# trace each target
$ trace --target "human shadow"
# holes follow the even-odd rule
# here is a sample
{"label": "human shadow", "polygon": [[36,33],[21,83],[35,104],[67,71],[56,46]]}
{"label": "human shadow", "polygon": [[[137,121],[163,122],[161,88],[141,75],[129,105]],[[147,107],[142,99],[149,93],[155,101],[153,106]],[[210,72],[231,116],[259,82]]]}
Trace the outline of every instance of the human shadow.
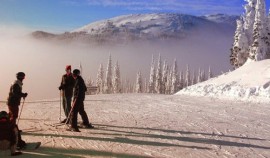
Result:
{"label": "human shadow", "polygon": [[20,157],[30,158],[43,157],[48,157],[67,158],[65,157],[74,158],[81,158],[86,156],[90,156],[109,157],[128,158],[149,158],[149,156],[145,156],[137,154],[132,154],[113,152],[107,151],[103,151],[88,149],[76,149],[67,148],[69,149],[50,147],[45,147],[41,146],[38,150],[27,150],[23,151],[23,153]]}
{"label": "human shadow", "polygon": [[[119,137],[109,138],[92,137],[80,136],[76,136],[48,134],[34,133],[30,133],[28,132],[24,133],[25,135],[42,136],[61,137],[66,138],[87,139],[87,140],[104,141],[121,143],[130,144],[141,145],[158,146],[177,147],[192,148],[208,150],[212,150],[209,148],[205,147],[193,146],[189,146],[176,144],[159,142],[155,141],[137,140],[128,138],[126,137],[130,137],[151,138],[157,140],[157,139],[170,140],[176,140],[184,142],[188,142],[204,144],[208,144],[225,146],[238,147],[246,147],[253,148],[266,149],[270,149],[270,147],[256,145],[244,143],[234,142],[230,141],[213,139],[205,138],[196,138],[192,137],[174,136],[157,134],[145,133],[134,132],[129,129],[129,131],[118,130],[114,129],[104,128],[99,129],[100,130],[106,131],[111,133],[95,133],[96,134],[108,135],[113,136],[117,136]],[[177,131],[180,132],[181,134],[181,131]],[[94,132],[93,133],[90,134],[94,134]]]}
{"label": "human shadow", "polygon": [[[117,136],[119,132],[120,133],[123,133],[118,135],[126,136],[140,137],[158,139],[175,140],[187,142],[197,143],[206,144],[219,145],[223,146],[242,147],[256,148],[263,149],[270,149],[270,147],[255,145],[243,143],[229,141],[213,139],[205,138],[195,138],[191,137],[175,136],[163,135],[157,134],[141,133],[130,131],[115,130],[113,129],[104,128],[100,129],[103,130],[111,132],[112,133],[97,133],[95,134],[112,135],[116,133]],[[91,134],[93,134],[92,132]],[[126,134],[123,134],[124,133]]]}
{"label": "human shadow", "polygon": [[156,146],[176,147],[189,148],[194,149],[211,150],[211,149],[206,147],[192,146],[181,145],[169,143],[165,143],[153,141],[139,140],[132,139],[124,137],[123,136],[125,135],[122,135],[122,137],[107,138],[95,137],[80,136],[76,136],[72,135],[73,136],[67,135],[51,134],[33,133],[28,132],[24,132],[23,135],[40,136],[58,137],[67,138],[79,139],[88,140],[98,141],[111,142],[127,144],[141,145]]}
{"label": "human shadow", "polygon": [[184,131],[170,130],[164,129],[150,128],[146,127],[148,128],[138,127],[128,127],[112,125],[98,124],[93,124],[100,127],[110,127],[114,128],[131,129],[145,130],[150,131],[156,131],[168,133],[172,133],[189,134],[201,135],[210,136],[227,137],[241,139],[254,140],[267,141],[269,140],[259,138],[247,137],[243,137],[230,135],[218,134],[212,133],[196,132]]}

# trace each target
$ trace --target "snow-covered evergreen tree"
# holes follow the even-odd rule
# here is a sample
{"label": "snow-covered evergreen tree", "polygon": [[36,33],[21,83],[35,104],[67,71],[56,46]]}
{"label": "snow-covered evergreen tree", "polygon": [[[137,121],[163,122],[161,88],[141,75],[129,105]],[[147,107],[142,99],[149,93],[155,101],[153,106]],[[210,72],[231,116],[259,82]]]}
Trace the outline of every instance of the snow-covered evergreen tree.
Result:
{"label": "snow-covered evergreen tree", "polygon": [[196,74],[194,70],[193,72],[193,77],[192,75],[191,85],[197,84],[196,83]]}
{"label": "snow-covered evergreen tree", "polygon": [[245,8],[244,25],[245,33],[248,39],[248,45],[251,45],[253,42],[253,37],[252,39],[253,32],[253,28],[255,20],[255,10],[257,2],[257,0],[244,0],[248,3],[243,7]]}
{"label": "snow-covered evergreen tree", "polygon": [[163,88],[162,84],[163,86],[162,79],[162,66],[161,55],[159,54],[158,64],[156,73],[156,77],[155,90],[158,94],[162,94],[163,92]]}
{"label": "snow-covered evergreen tree", "polygon": [[206,81],[206,77],[205,72],[203,69],[201,72],[201,82]]}
{"label": "snow-covered evergreen tree", "polygon": [[154,56],[152,54],[152,61],[151,65],[150,76],[148,88],[148,92],[151,93],[155,93],[155,83],[156,81],[155,68]]}
{"label": "snow-covered evergreen tree", "polygon": [[265,41],[267,49],[266,54],[266,58],[269,59],[270,59],[270,11],[269,9],[268,17],[267,17],[266,32],[266,37]]}
{"label": "snow-covered evergreen tree", "polygon": [[171,93],[172,90],[171,91],[172,88],[172,70],[169,69],[168,78],[167,76],[166,90],[165,94],[172,94],[172,91]]}
{"label": "snow-covered evergreen tree", "polygon": [[189,65],[187,65],[186,69],[187,67],[186,71],[186,75],[185,82],[186,87],[190,86],[191,84],[190,74]]}
{"label": "snow-covered evergreen tree", "polygon": [[93,86],[94,85],[94,81],[92,80],[90,76],[89,77],[86,82],[86,86],[89,87]]}
{"label": "snow-covered evergreen tree", "polygon": [[162,80],[162,93],[165,94],[166,90],[167,79],[168,77],[169,69],[166,59],[163,64]]}
{"label": "snow-covered evergreen tree", "polygon": [[241,20],[237,20],[237,27],[234,38],[234,43],[232,48],[231,49],[230,62],[233,67],[234,65],[234,68],[237,68],[241,66],[247,61],[249,54],[248,47],[249,49],[248,40],[248,39],[245,33],[244,26],[243,28],[243,23],[242,18]]}
{"label": "snow-covered evergreen tree", "polygon": [[112,93],[113,89],[112,80],[112,64],[111,53],[109,56],[107,68],[106,73],[105,85],[104,87],[105,89],[104,88],[105,93],[109,94]]}
{"label": "snow-covered evergreen tree", "polygon": [[197,83],[198,83],[202,82],[201,75],[201,68],[199,68],[198,72]]}
{"label": "snow-covered evergreen tree", "polygon": [[136,93],[142,93],[143,92],[143,88],[142,77],[140,70],[137,74],[136,85]]}
{"label": "snow-covered evergreen tree", "polygon": [[121,93],[121,81],[120,72],[120,68],[117,60],[115,67],[114,68],[113,86],[113,89],[114,93]]}
{"label": "snow-covered evergreen tree", "polygon": [[146,77],[144,80],[144,93],[147,93],[148,91],[148,83]]}
{"label": "snow-covered evergreen tree", "polygon": [[103,64],[100,64],[99,70],[98,70],[96,82],[97,86],[97,93],[103,93],[104,85],[104,75]]}
{"label": "snow-covered evergreen tree", "polygon": [[209,65],[208,76],[208,80],[212,78],[213,76],[212,71],[210,66]]}
{"label": "snow-covered evergreen tree", "polygon": [[251,60],[258,61],[262,60],[266,58],[266,53],[267,49],[265,41],[266,39],[266,15],[265,0],[257,0],[255,19],[254,25],[253,28],[253,42],[251,47],[250,48],[250,52],[249,57]]}
{"label": "snow-covered evergreen tree", "polygon": [[185,87],[184,82],[184,75],[183,71],[180,71],[179,80],[179,90],[184,88]]}
{"label": "snow-covered evergreen tree", "polygon": [[122,87],[123,93],[128,93],[129,80],[127,78],[123,81],[125,82],[122,82],[122,85],[123,89]]}
{"label": "snow-covered evergreen tree", "polygon": [[179,86],[178,78],[179,80],[178,75],[178,70],[177,61],[175,58],[172,71],[172,81],[171,92],[172,94],[176,93],[179,89],[178,84]]}

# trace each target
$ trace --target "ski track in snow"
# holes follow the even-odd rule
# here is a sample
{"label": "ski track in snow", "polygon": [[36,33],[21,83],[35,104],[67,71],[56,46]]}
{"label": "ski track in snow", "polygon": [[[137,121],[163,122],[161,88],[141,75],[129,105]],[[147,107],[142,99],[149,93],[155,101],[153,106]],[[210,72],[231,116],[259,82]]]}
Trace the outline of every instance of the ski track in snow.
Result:
{"label": "ski track in snow", "polygon": [[[229,101],[199,97],[191,97],[180,95],[175,96],[163,95],[139,94],[120,94],[118,95],[99,95],[87,96],[85,103],[85,108],[89,118],[96,128],[94,129],[81,129],[80,133],[66,131],[66,125],[54,127],[49,125],[59,123],[59,103],[26,103],[23,110],[19,126],[23,131],[22,138],[28,142],[34,142],[41,141],[42,145],[38,150],[28,151],[24,151],[23,155],[18,157],[43,157],[47,156],[56,157],[132,157],[136,158],[143,157],[164,157],[172,158],[176,157],[195,158],[215,158],[219,157],[228,158],[253,158],[258,157],[265,158],[270,157],[270,114],[269,105],[262,104]],[[7,110],[7,106],[0,106],[0,110]],[[79,114],[79,121],[82,121]]]}

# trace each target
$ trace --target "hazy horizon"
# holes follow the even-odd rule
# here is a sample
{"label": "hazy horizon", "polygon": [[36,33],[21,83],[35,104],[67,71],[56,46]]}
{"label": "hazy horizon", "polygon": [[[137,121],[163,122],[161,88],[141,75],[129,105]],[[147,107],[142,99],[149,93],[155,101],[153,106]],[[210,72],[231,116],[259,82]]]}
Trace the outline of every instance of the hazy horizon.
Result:
{"label": "hazy horizon", "polygon": [[[47,42],[34,39],[30,36],[32,30],[26,28],[16,27],[2,27],[0,31],[0,48],[1,56],[3,60],[0,64],[3,76],[0,79],[0,100],[5,101],[8,95],[10,84],[15,81],[15,73],[22,71],[26,73],[26,78],[24,81],[23,92],[28,92],[29,96],[28,100],[32,100],[52,98],[59,98],[59,92],[58,87],[61,81],[61,77],[65,72],[65,66],[70,64],[73,68],[78,68],[81,62],[83,69],[83,76],[86,82],[90,76],[95,82],[97,72],[100,64],[103,63],[104,70],[106,71],[107,63],[110,52],[112,56],[113,66],[118,60],[120,67],[122,80],[128,79],[135,82],[137,71],[142,71],[143,78],[149,79],[149,76],[152,54],[154,54],[156,61],[160,53],[163,61],[166,59],[169,65],[172,65],[174,58],[176,58],[178,62],[179,71],[184,70],[189,63],[192,75],[194,70],[197,72],[200,67],[208,72],[208,66],[211,66],[215,74],[219,74],[223,71],[227,71],[230,67],[229,62],[229,50],[231,43],[227,37],[222,37],[216,38],[216,35],[208,35],[206,39],[216,41],[213,45],[206,40],[202,41],[200,37],[193,38],[181,41],[175,41],[164,43],[139,42],[135,44],[95,47],[90,45],[71,43],[67,44],[59,42]],[[191,42],[196,43],[196,46],[191,46]],[[215,58],[209,59],[210,55]],[[225,53],[228,47],[228,54]],[[199,35],[204,37],[207,35]]]}

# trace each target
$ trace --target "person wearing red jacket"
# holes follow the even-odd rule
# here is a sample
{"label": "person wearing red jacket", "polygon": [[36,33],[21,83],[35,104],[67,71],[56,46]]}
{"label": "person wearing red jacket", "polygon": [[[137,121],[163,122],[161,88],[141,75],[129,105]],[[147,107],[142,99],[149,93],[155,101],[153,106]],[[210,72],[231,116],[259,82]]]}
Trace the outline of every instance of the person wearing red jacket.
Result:
{"label": "person wearing red jacket", "polygon": [[71,70],[71,65],[67,65],[66,68],[66,74],[63,75],[61,81],[61,85],[60,83],[59,90],[63,91],[62,92],[62,104],[66,118],[65,119],[60,122],[62,123],[69,122],[69,119],[67,122],[67,119],[71,109],[71,104],[73,93],[73,89],[75,81],[72,75]]}

